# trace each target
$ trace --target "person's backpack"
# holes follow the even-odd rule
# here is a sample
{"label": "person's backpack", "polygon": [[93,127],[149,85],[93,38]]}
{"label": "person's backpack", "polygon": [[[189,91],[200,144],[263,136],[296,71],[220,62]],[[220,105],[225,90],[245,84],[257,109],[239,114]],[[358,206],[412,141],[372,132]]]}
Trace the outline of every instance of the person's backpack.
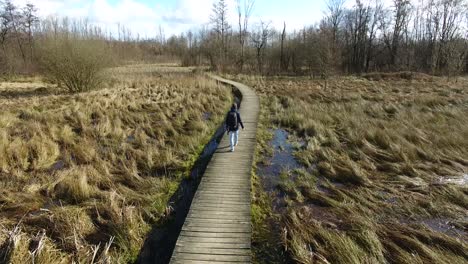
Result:
{"label": "person's backpack", "polygon": [[233,111],[230,111],[228,114],[226,122],[228,127],[231,129],[235,129],[234,130],[238,128],[237,112]]}

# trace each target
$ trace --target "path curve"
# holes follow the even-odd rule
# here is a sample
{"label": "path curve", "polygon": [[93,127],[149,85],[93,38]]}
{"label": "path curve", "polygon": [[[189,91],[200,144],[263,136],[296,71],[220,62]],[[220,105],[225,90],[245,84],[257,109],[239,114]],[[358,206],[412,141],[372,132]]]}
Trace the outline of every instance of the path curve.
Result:
{"label": "path curve", "polygon": [[257,126],[260,109],[259,98],[252,89],[245,85],[215,76],[210,76],[218,81],[231,86],[234,93],[241,96],[241,105],[239,110],[245,127],[240,133],[239,144],[233,154],[229,150],[229,136],[224,135],[203,176],[176,244],[170,263],[251,263],[251,257],[251,174],[254,152],[255,151]]}

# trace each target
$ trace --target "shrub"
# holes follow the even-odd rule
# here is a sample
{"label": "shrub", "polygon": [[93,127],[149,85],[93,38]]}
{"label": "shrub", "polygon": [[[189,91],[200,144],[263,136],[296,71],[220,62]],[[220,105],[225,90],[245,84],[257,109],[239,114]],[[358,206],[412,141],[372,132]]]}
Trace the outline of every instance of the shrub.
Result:
{"label": "shrub", "polygon": [[102,70],[110,64],[110,55],[106,44],[103,40],[95,39],[81,39],[64,35],[57,37],[46,37],[40,43],[40,48],[39,63],[44,74],[53,81],[65,86],[72,93],[88,91],[97,88],[101,83],[103,79]]}

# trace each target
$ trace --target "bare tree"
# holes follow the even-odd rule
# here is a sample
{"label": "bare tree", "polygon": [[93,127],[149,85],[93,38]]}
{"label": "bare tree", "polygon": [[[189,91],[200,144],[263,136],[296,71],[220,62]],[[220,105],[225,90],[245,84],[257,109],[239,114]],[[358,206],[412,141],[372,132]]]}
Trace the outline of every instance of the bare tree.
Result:
{"label": "bare tree", "polygon": [[328,0],[327,3],[328,15],[327,19],[330,24],[332,28],[332,39],[334,43],[336,42],[337,38],[337,36],[340,24],[342,22],[344,14],[344,6],[345,0]]}
{"label": "bare tree", "polygon": [[281,36],[281,40],[280,55],[280,70],[283,71],[287,70],[288,66],[288,64],[286,61],[284,49],[286,37],[286,22],[284,22],[284,24]]}
{"label": "bare tree", "polygon": [[256,51],[257,67],[259,73],[263,75],[263,66],[266,44],[267,46],[268,39],[270,35],[270,23],[266,23],[262,21],[261,21],[257,28],[255,29],[251,35],[251,39]]}
{"label": "bare tree", "polygon": [[221,63],[223,66],[226,62],[227,54],[228,36],[228,32],[231,27],[228,22],[228,9],[227,4],[225,0],[219,0],[213,4],[212,13],[210,20],[213,25],[213,29],[216,34],[219,45],[219,51],[221,59]]}
{"label": "bare tree", "polygon": [[369,23],[371,16],[371,11],[370,7],[366,6],[359,0],[357,0],[355,6],[353,10],[346,13],[345,20],[346,29],[345,33],[346,49],[347,57],[346,62],[348,69],[348,71],[352,72],[361,73],[364,69],[366,60],[368,39]]}
{"label": "bare tree", "polygon": [[21,21],[21,15],[18,11],[16,6],[10,1],[12,0],[6,0],[4,5],[4,16],[10,21],[11,25],[12,33],[14,33],[14,36],[16,40],[19,50],[20,50],[23,61],[26,62],[26,55],[24,51],[23,42],[22,37],[20,33]]}
{"label": "bare tree", "polygon": [[375,0],[373,11],[372,9],[373,14],[368,17],[371,19],[369,30],[369,34],[367,46],[367,53],[365,65],[365,72],[369,72],[370,67],[370,63],[374,55],[374,43],[377,36],[378,23],[382,16],[383,6],[382,2],[379,0]]}
{"label": "bare tree", "polygon": [[158,30],[158,40],[161,45],[165,44],[165,39],[166,39],[165,37],[164,30],[161,25],[159,25]]}
{"label": "bare tree", "polygon": [[407,27],[407,23],[409,23],[409,19],[411,4],[410,0],[394,0],[394,12],[393,31],[390,36],[385,36],[386,43],[390,53],[390,60],[389,64],[395,68],[396,63],[396,59],[398,54],[398,49],[399,49],[403,31]]}
{"label": "bare tree", "polygon": [[0,13],[0,44],[2,45],[2,49],[5,54],[6,50],[5,43],[7,39],[7,36],[11,30],[11,21],[9,16],[7,15],[6,10],[6,5],[2,2],[0,2],[0,8],[1,6]]}
{"label": "bare tree", "polygon": [[245,44],[248,33],[248,29],[249,19],[253,10],[255,0],[237,0],[238,21],[239,29],[239,35],[240,53],[240,57],[238,63],[240,72],[242,72],[245,61]]}
{"label": "bare tree", "polygon": [[462,8],[466,8],[466,6],[463,6],[463,0],[444,0],[438,5],[442,7],[442,13],[441,22],[442,22],[439,39],[440,43],[438,51],[437,59],[438,57],[437,67],[439,70],[443,68],[447,68],[447,75],[449,76],[450,72],[459,67],[450,65],[451,64],[457,65],[460,63],[453,63],[459,60],[459,57],[454,59],[453,55],[457,52],[454,50],[456,39],[463,37],[459,33],[459,27],[462,22],[463,17],[463,9],[465,13],[468,12]]}
{"label": "bare tree", "polygon": [[28,3],[23,9],[22,12],[24,27],[25,30],[28,38],[28,42],[30,51],[30,59],[31,61],[34,55],[33,48],[34,47],[33,42],[33,29],[38,22],[39,22],[39,18],[36,16],[37,10],[37,8],[32,4]]}

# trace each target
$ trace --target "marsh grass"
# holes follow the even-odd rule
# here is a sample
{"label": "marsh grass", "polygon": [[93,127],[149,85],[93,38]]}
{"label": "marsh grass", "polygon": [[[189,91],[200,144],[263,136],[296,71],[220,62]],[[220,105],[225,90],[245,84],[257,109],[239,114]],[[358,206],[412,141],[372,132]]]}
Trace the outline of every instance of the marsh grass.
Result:
{"label": "marsh grass", "polygon": [[[151,226],[167,214],[167,202],[221,121],[231,101],[230,91],[205,78],[181,72],[160,74],[155,71],[143,71],[127,66],[128,72],[121,69],[108,71],[107,81],[98,90],[72,95],[60,92],[59,87],[47,83],[13,82],[0,84],[0,242],[0,255],[12,263],[28,263],[35,257],[35,263],[126,263],[135,259]],[[31,244],[41,232],[45,234],[41,240],[41,251],[30,253]],[[45,87],[46,91],[36,96],[36,87]],[[204,113],[210,113],[210,119],[203,119]],[[10,243],[13,230],[15,243]]]}
{"label": "marsh grass", "polygon": [[[282,246],[291,260],[300,263],[464,263],[468,261],[467,226],[468,190],[466,184],[435,184],[440,178],[462,177],[468,170],[468,126],[466,120],[468,112],[468,88],[465,81],[450,82],[435,77],[413,76],[404,73],[390,76],[375,74],[363,78],[353,77],[339,78],[329,81],[327,87],[320,81],[295,78],[265,78],[238,76],[240,80],[255,88],[262,97],[262,111],[260,133],[275,126],[289,130],[306,143],[295,152],[296,158],[305,168],[298,177],[298,172],[285,172],[278,187],[285,195],[285,207],[280,211],[270,213],[282,235],[269,235],[283,238]],[[423,219],[441,219],[457,230],[457,235],[447,229],[425,225]],[[257,152],[257,163],[269,155],[267,141],[262,139],[258,145],[261,150]],[[265,203],[260,205],[271,209],[271,205]],[[258,258],[257,262],[266,263],[265,259]],[[262,246],[261,251],[269,250]]]}

